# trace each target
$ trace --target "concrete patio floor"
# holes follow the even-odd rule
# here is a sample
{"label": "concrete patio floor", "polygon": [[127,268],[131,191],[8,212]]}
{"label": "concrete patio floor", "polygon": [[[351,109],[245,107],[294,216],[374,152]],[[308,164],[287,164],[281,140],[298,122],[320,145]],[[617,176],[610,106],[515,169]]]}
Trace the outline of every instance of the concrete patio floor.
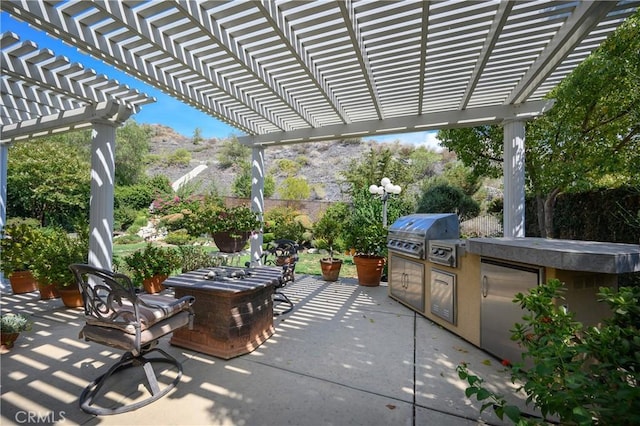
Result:
{"label": "concrete patio floor", "polygon": [[[184,370],[182,381],[164,398],[130,413],[98,417],[84,413],[78,406],[78,398],[84,387],[120,358],[121,352],[101,345],[80,340],[77,335],[84,323],[82,309],[66,309],[59,299],[40,301],[38,293],[15,295],[5,290],[0,301],[2,312],[21,312],[31,314],[35,324],[31,332],[22,333],[14,347],[1,355],[1,424],[168,425],[441,425],[509,424],[501,421],[490,411],[479,414],[479,403],[468,400],[463,393],[467,383],[458,378],[455,367],[462,362],[468,363],[470,370],[484,378],[488,387],[524,408],[524,403],[515,397],[508,373],[497,359],[389,298],[387,286],[361,287],[351,278],[329,284],[314,276],[300,275],[285,291],[297,305],[292,312],[274,318],[276,333],[252,353],[227,361],[169,345],[168,336],[162,339],[159,346],[182,362]],[[139,391],[118,398],[135,398],[147,390],[141,385]],[[172,371],[162,375],[171,378]]]}

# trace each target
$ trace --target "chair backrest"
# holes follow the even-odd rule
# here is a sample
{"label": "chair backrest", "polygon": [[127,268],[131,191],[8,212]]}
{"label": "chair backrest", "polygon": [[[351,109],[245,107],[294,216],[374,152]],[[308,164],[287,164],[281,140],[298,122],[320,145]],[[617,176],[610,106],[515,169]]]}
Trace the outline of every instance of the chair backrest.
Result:
{"label": "chair backrest", "polygon": [[295,241],[286,239],[279,239],[268,243],[261,257],[263,265],[281,266],[283,269],[283,285],[290,281],[294,281],[295,266],[299,258],[298,253],[299,245]]}
{"label": "chair backrest", "polygon": [[[137,308],[140,303],[133,284],[128,276],[84,264],[73,264],[69,267],[75,275],[76,281],[80,288],[83,298],[85,315],[107,323],[112,322],[116,328],[136,322],[139,317]],[[122,306],[130,306],[132,310],[123,310]]]}
{"label": "chair backrest", "polygon": [[[133,351],[135,353],[140,353],[142,346],[159,337],[185,325],[193,326],[193,311],[192,306],[195,301],[194,296],[185,296],[179,299],[155,295],[137,294],[136,290],[128,276],[84,264],[73,264],[69,266],[74,274],[83,296],[86,325],[81,334],[87,339]],[[115,329],[133,337],[114,339]],[[95,328],[102,328],[103,332],[97,332]],[[178,319],[174,322],[165,323],[171,319]]]}

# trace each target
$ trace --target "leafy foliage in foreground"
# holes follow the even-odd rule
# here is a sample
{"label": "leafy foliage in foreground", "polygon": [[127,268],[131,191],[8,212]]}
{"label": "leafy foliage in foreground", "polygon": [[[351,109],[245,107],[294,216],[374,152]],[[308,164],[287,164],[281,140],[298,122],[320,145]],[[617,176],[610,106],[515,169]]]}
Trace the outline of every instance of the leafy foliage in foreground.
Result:
{"label": "leafy foliage in foreground", "polygon": [[[525,323],[516,325],[511,336],[525,348],[524,358],[532,361],[533,367],[525,369],[522,364],[515,364],[511,371],[513,382],[524,383],[519,389],[527,394],[527,403],[533,403],[545,417],[557,415],[563,424],[592,425],[640,424],[640,308],[640,287],[622,287],[617,292],[608,288],[601,288],[599,295],[610,307],[613,314],[612,318],[605,320],[603,326],[586,328],[574,319],[574,314],[565,310],[558,301],[562,300],[563,287],[559,280],[554,279],[542,286],[532,289],[528,295],[518,294],[515,301],[529,313],[523,317]],[[535,423],[535,420],[523,417],[517,407],[507,404],[504,397],[497,395],[483,387],[483,379],[469,373],[466,365],[462,364],[457,367],[460,378],[468,382],[467,397],[475,396],[480,401],[484,401],[481,411],[491,407],[501,419],[506,416],[517,424]]]}

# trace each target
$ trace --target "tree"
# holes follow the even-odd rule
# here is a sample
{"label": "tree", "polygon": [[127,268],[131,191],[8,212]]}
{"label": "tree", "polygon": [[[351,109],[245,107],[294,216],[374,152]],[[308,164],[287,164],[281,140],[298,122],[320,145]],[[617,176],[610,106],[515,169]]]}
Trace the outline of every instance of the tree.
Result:
{"label": "tree", "polygon": [[556,104],[549,113],[535,121],[528,128],[527,137],[532,143],[529,152],[528,182],[536,196],[541,232],[543,236],[551,235],[553,227],[553,207],[559,194],[566,191],[582,191],[609,185],[619,186],[625,184],[632,186],[640,184],[640,10],[623,24],[607,40],[549,95],[557,99]]}
{"label": "tree", "polygon": [[130,119],[122,126],[116,130],[115,178],[115,182],[119,185],[130,185],[138,183],[145,177],[145,157],[149,154],[149,149],[151,128],[147,125],[139,125],[135,121]]}
{"label": "tree", "polygon": [[[636,186],[640,184],[640,53],[640,10],[629,18],[559,85],[548,96],[556,99],[555,106],[543,116],[529,123],[526,128],[526,173],[528,189],[536,196],[539,225],[542,236],[551,236],[553,228],[553,207],[559,193],[570,191],[577,192],[605,186],[622,185]],[[456,152],[460,159],[480,174],[494,176],[499,173],[502,160],[502,129],[498,126],[482,126],[472,129],[452,129],[439,132],[438,137],[446,147]]]}
{"label": "tree", "polygon": [[51,137],[17,143],[10,148],[7,175],[7,209],[9,216],[19,216],[37,218],[42,225],[56,224],[71,228],[74,221],[87,221],[90,192],[90,162],[72,145],[67,143],[64,135]]}
{"label": "tree", "polygon": [[280,195],[283,199],[296,200],[304,200],[309,198],[311,191],[310,187],[305,178],[301,177],[295,177],[291,176],[284,179],[280,186],[279,191]]}
{"label": "tree", "polygon": [[[251,184],[252,180],[251,169],[251,165],[247,162],[245,162],[240,165],[241,169],[240,173],[236,177],[232,185],[232,191],[234,195],[238,197],[249,198],[251,197]],[[267,198],[271,197],[275,191],[275,180],[271,174],[265,176],[264,185],[264,197]]]}
{"label": "tree", "polygon": [[466,194],[460,188],[446,184],[438,184],[426,190],[418,202],[417,213],[451,213],[455,212],[462,220],[473,218],[479,214],[480,207],[476,201]]}
{"label": "tree", "polygon": [[244,163],[249,162],[251,152],[250,148],[239,143],[236,136],[232,136],[232,137],[224,141],[222,146],[218,154],[218,159],[220,168],[225,169],[235,166],[239,167]]}
{"label": "tree", "polygon": [[443,159],[441,154],[431,149],[429,149],[423,146],[420,146],[413,149],[409,152],[407,160],[413,171],[414,181],[418,181],[429,178],[436,175],[436,165]]}
{"label": "tree", "polygon": [[503,130],[501,126],[493,125],[486,125],[472,128],[463,128],[447,129],[439,131],[437,136],[443,146],[455,152],[459,160],[466,165],[471,167],[476,176],[498,177],[502,176],[503,158]]}
{"label": "tree", "polygon": [[200,144],[203,140],[202,134],[202,130],[199,128],[195,128],[193,134],[192,141],[194,145],[196,145]]}
{"label": "tree", "polygon": [[370,151],[362,158],[352,160],[346,171],[341,174],[347,186],[346,192],[352,196],[374,184],[378,185],[383,177],[388,177],[394,184],[399,185],[405,190],[409,184],[413,183],[413,178],[410,167],[405,163],[395,159],[391,150],[387,147],[372,147]]}

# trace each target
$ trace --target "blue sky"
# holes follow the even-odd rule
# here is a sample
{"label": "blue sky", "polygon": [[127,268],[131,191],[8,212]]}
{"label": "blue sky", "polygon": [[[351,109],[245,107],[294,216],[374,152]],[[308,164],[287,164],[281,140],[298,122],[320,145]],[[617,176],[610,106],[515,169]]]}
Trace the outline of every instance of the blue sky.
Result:
{"label": "blue sky", "polygon": [[[196,128],[200,129],[203,137],[208,138],[214,137],[224,138],[234,134],[240,136],[244,134],[240,131],[171,97],[156,89],[102,62],[80,52],[74,47],[69,46],[41,31],[36,30],[24,23],[16,20],[5,12],[0,12],[0,28],[3,33],[8,31],[16,33],[22,41],[31,41],[37,44],[39,48],[49,48],[57,55],[62,55],[68,57],[70,61],[80,63],[84,66],[128,86],[139,90],[149,96],[155,97],[157,101],[152,104],[142,106],[141,112],[135,115],[134,119],[139,123],[165,125],[188,137],[192,136]],[[420,132],[408,134],[380,136],[372,139],[381,142],[391,142],[399,139],[401,143],[408,143],[416,145],[426,145],[433,148],[437,147],[436,132]]]}

